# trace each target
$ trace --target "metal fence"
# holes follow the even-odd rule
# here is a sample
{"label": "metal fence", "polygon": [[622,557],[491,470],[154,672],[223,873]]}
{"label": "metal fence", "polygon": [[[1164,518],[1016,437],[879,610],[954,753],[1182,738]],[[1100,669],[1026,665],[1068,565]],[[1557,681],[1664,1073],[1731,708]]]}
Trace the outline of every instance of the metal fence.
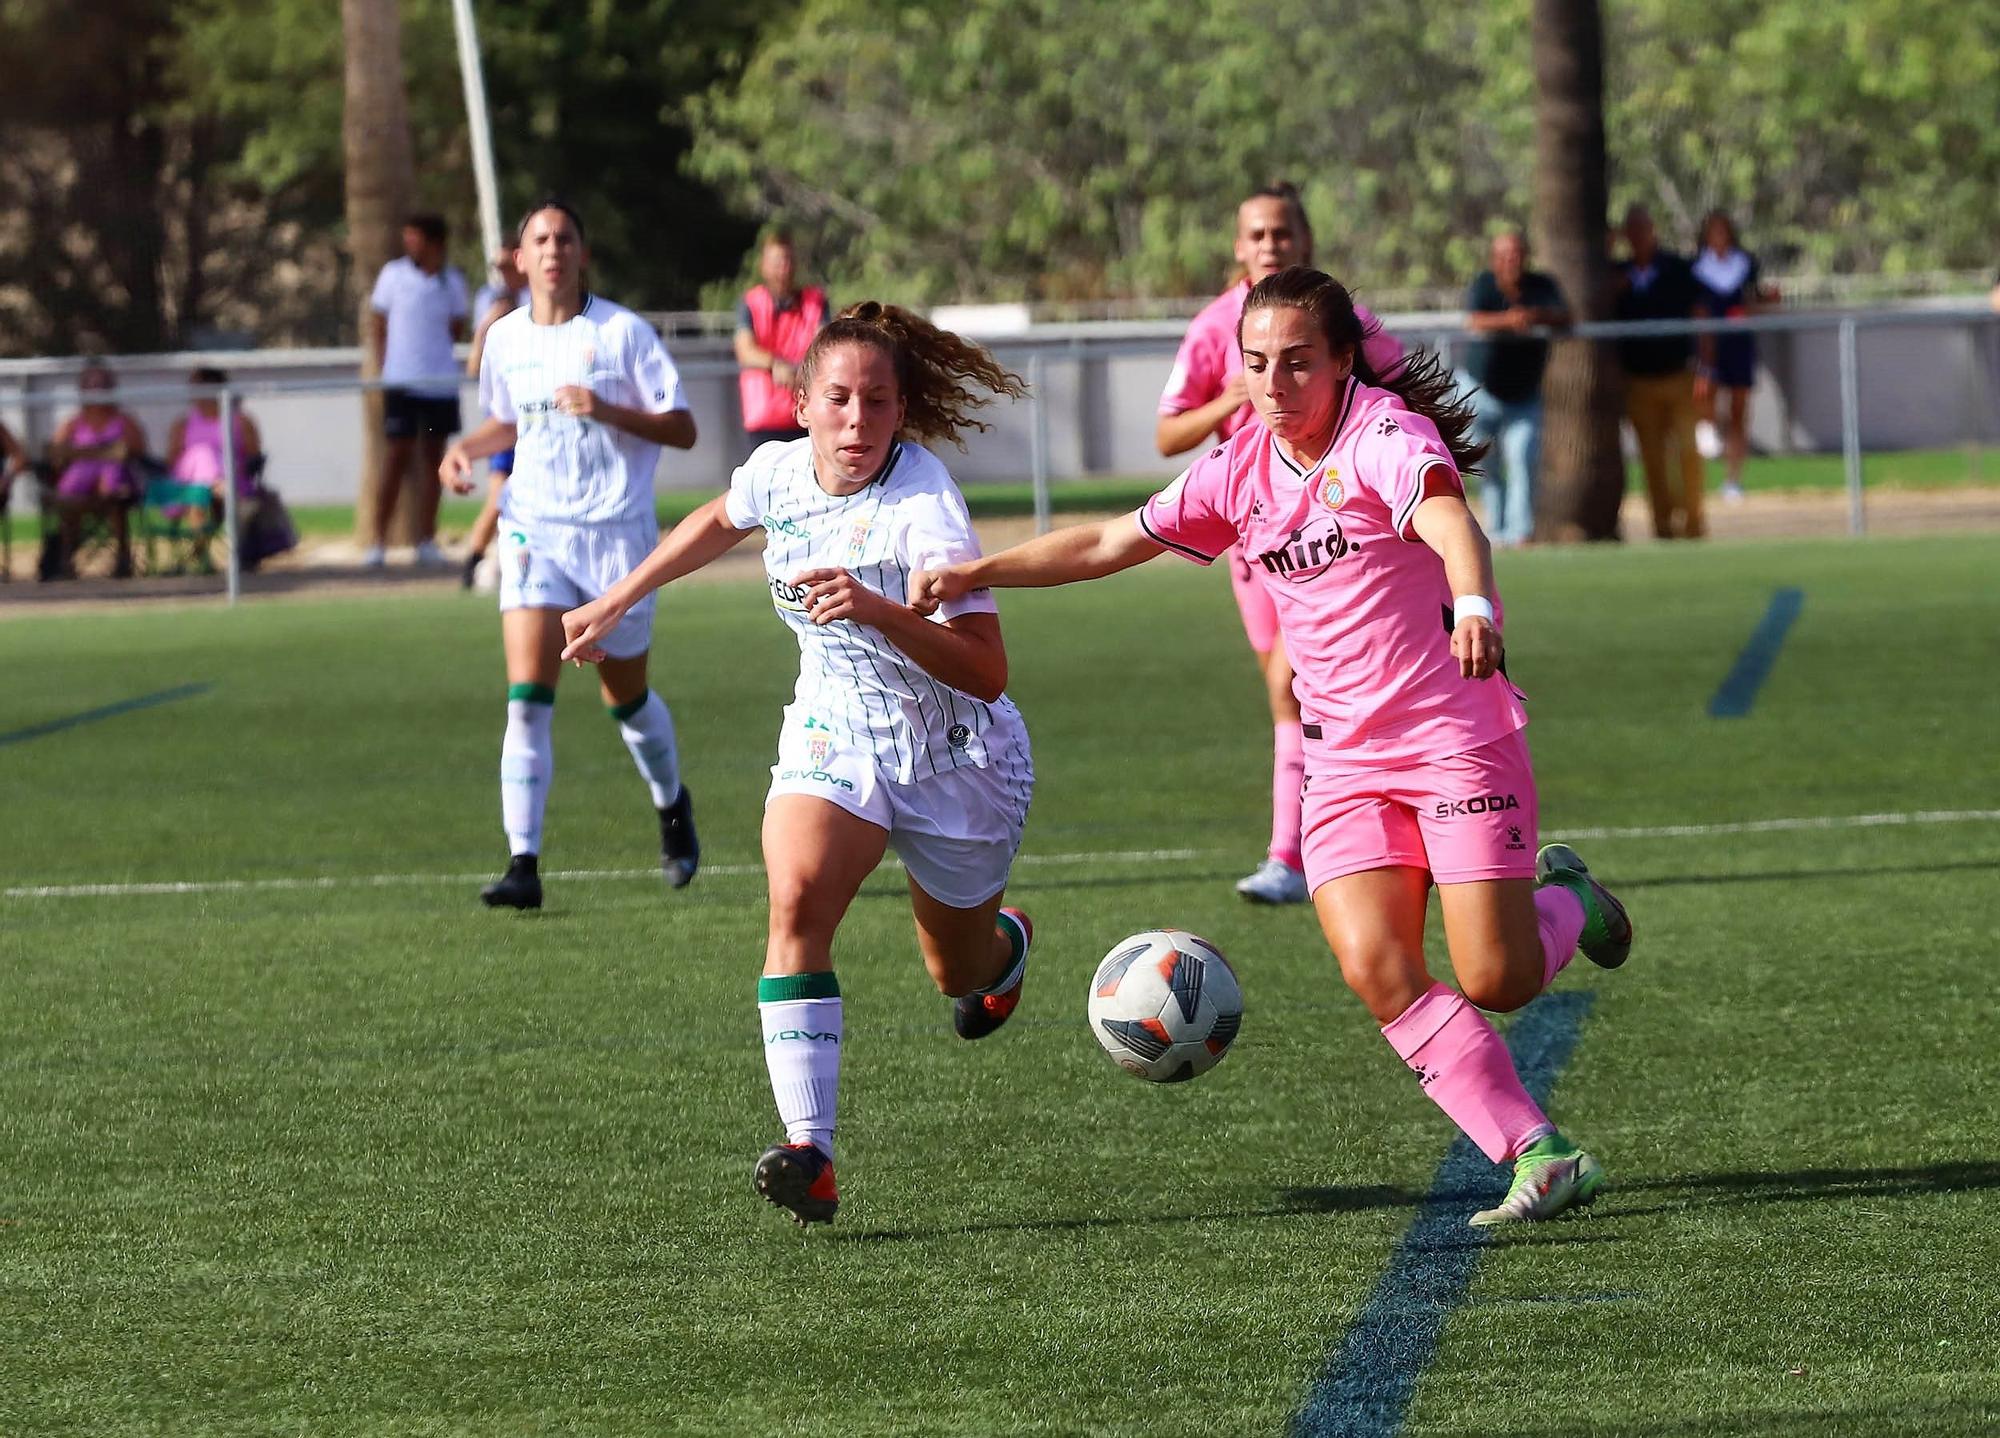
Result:
{"label": "metal fence", "polygon": [[[1843,456],[1850,532],[1865,532],[1863,452],[1874,426],[1881,450],[1905,447],[1917,435],[1963,444],[1976,474],[1982,448],[2000,438],[2000,313],[1959,305],[1842,312],[1782,312],[1741,319],[1581,325],[1569,330],[1530,332],[1557,342],[1605,342],[1652,335],[1753,333],[1775,342],[1761,364],[1760,393],[1768,397],[1761,448],[1777,451],[1837,449]],[[1171,473],[1174,466],[1151,449],[1156,400],[1184,327],[1177,322],[1046,326],[1030,334],[989,337],[984,343],[1029,382],[1026,399],[994,410],[994,427],[952,466],[969,485],[1002,477],[1031,480],[1038,530],[1049,527],[1052,489],[1061,479],[1100,474]],[[223,493],[227,593],[233,602],[241,592],[233,418],[244,402],[310,404],[312,422],[285,432],[282,442],[308,449],[337,432],[358,451],[361,394],[382,386],[355,378],[356,351],[285,356],[289,369],[323,368],[291,378],[252,378],[239,372],[262,357],[240,354],[143,357],[114,365],[131,379],[212,362],[239,368],[229,383],[208,388],[158,381],[121,384],[115,396],[122,406],[184,409],[196,397],[216,398],[225,439]],[[705,455],[674,455],[667,487],[718,486],[740,456],[734,387],[737,370],[723,343],[676,345],[704,436],[725,436]],[[0,417],[17,416],[16,429],[33,441],[53,430],[53,415],[81,403],[73,378],[82,361],[0,362]],[[1449,359],[1476,338],[1457,315],[1386,315],[1383,322],[1408,344],[1434,346]],[[1866,390],[1864,361],[1871,339],[1881,340],[1882,371]],[[1827,445],[1829,421],[1837,419],[1838,445]],[[343,483],[350,500],[358,466]]]}

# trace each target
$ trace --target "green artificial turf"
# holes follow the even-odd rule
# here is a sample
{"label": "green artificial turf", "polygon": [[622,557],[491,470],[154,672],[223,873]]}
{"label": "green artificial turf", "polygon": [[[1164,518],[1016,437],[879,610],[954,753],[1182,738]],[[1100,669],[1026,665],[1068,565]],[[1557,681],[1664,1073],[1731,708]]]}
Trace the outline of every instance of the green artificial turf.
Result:
{"label": "green artificial turf", "polygon": [[[847,1005],[837,1224],[801,1235],[750,1194],[749,1164],[777,1135],[753,1011],[764,924],[756,826],[793,652],[758,583],[697,584],[663,597],[653,667],[678,720],[707,871],[681,895],[658,884],[651,807],[585,674],[564,673],[540,915],[483,912],[475,889],[501,865],[496,770],[504,691],[491,599],[456,595],[124,609],[0,624],[0,793],[9,839],[0,907],[0,1434],[1280,1434],[1390,1263],[1452,1135],[1339,981],[1309,912],[1245,907],[1229,886],[1261,856],[1268,822],[1269,716],[1222,577],[1166,560],[1092,588],[1003,596],[1016,696],[1031,726],[1041,784],[1014,890],[1039,936],[1023,1009],[990,1041],[960,1043],[915,954],[900,875],[871,879],[835,949]],[[1551,1110],[1605,1162],[1610,1185],[1591,1215],[1495,1239],[1419,1375],[1403,1432],[1414,1435],[1983,1434],[2000,1424],[2000,1015],[1993,996],[2000,867],[2000,597],[1991,538],[1533,551],[1502,556],[1512,675],[1529,694],[1546,837],[1628,830],[1575,843],[1632,908],[1639,942],[1622,971],[1574,965],[1559,984],[1596,993]],[[1248,1004],[1236,1051],[1197,1083],[1149,1088],[1109,1065],[1082,1022],[1087,976],[1114,940],[1165,923],[1201,931],[1232,958]],[[1805,605],[1747,719],[1711,720],[1705,707],[1779,586],[1802,589]],[[22,731],[191,683],[204,692],[33,737]],[[1905,822],[1678,834],[1683,826],[1872,814]]]}

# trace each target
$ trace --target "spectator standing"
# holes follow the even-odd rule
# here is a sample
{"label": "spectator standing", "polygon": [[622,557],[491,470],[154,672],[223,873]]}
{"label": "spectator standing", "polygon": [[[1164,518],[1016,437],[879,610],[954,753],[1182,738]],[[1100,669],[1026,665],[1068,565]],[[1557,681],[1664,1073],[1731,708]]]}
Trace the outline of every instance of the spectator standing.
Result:
{"label": "spectator standing", "polygon": [[97,514],[111,527],[116,547],[114,577],[130,577],[134,571],[128,513],[138,494],[137,462],[146,453],[146,436],[140,421],[116,404],[116,378],[107,367],[92,362],[80,373],[77,386],[84,399],[78,413],[64,422],[51,442],[50,459],[57,473],[54,495],[61,553],[59,574],[74,578],[73,557],[80,542],[84,517]]}
{"label": "spectator standing", "polygon": [[[1627,411],[1641,456],[1657,538],[1699,538],[1706,532],[1703,511],[1704,464],[1697,446],[1693,334],[1683,333],[1621,339],[1617,347],[1627,383]],[[1702,294],[1687,260],[1659,248],[1653,219],[1641,205],[1629,208],[1623,226],[1629,257],[1616,267],[1615,318],[1620,321],[1689,321],[1703,308]]]}
{"label": "spectator standing", "polygon": [[[465,371],[470,378],[479,378],[488,331],[500,318],[529,303],[529,293],[517,246],[503,244],[495,251],[489,281],[478,290],[472,309],[475,324]],[[514,452],[511,447],[492,455],[488,462],[489,475],[485,501],[468,537],[467,553],[461,576],[461,587],[469,589],[498,529],[501,486],[512,471]]]}
{"label": "spectator standing", "polygon": [[[1747,411],[1750,392],[1755,383],[1756,343],[1754,333],[1704,335],[1696,396],[1708,424],[1714,426],[1720,413],[1721,451],[1725,465],[1724,500],[1739,500],[1743,497],[1742,478],[1747,451]],[[1702,221],[1700,250],[1691,268],[1711,316],[1740,318],[1777,299],[1777,289],[1764,283],[1757,258],[1741,248],[1733,222],[1725,212],[1714,209]]]}
{"label": "spectator standing", "polygon": [[1467,346],[1463,379],[1472,396],[1476,437],[1489,443],[1497,457],[1496,472],[1484,482],[1490,538],[1501,547],[1516,547],[1532,539],[1543,418],[1541,388],[1549,352],[1548,340],[1527,335],[1527,330],[1567,326],[1570,318],[1559,287],[1550,275],[1526,269],[1527,247],[1521,232],[1507,228],[1492,238],[1491,267],[1475,278],[1467,292],[1467,329],[1483,337]]}
{"label": "spectator standing", "polygon": [[785,231],[773,231],[763,240],[759,258],[760,283],[746,292],[739,303],[733,348],[740,367],[739,386],[743,424],[751,452],[765,442],[804,438],[805,430],[799,426],[793,387],[795,368],[830,313],[828,297],[819,286],[798,287],[795,244]]}
{"label": "spectator standing", "polygon": [[463,273],[446,263],[447,226],[439,214],[416,214],[407,219],[401,236],[406,254],[383,267],[373,289],[369,343],[382,380],[385,445],[373,544],[365,551],[364,563],[373,568],[384,564],[387,533],[411,459],[421,451],[423,498],[419,516],[417,561],[428,566],[445,562],[434,540],[440,489],[437,475],[447,441],[459,428],[459,372],[452,345],[466,337],[470,307]]}

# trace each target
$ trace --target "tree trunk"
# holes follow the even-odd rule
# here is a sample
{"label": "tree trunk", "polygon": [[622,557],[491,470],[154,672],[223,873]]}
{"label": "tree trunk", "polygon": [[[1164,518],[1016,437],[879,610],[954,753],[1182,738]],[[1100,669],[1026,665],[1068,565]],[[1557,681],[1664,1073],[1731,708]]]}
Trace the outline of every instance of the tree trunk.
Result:
{"label": "tree trunk", "polygon": [[[353,266],[358,335],[363,349],[363,375],[373,379],[380,371],[366,352],[372,287],[382,266],[401,253],[401,222],[412,208],[415,191],[414,163],[402,60],[399,0],[342,0],[345,61],[343,131],[346,221]],[[380,394],[370,394],[362,405],[366,438],[364,468],[358,487],[357,538],[364,543],[372,541],[381,482],[383,444]],[[417,536],[416,509],[418,486],[406,475],[398,510],[389,529],[392,543],[411,543]]]}
{"label": "tree trunk", "polygon": [[[1612,318],[1612,294],[1607,238],[1608,204],[1603,96],[1603,26],[1598,0],[1533,0],[1532,37],[1536,88],[1535,243],[1579,322]],[[1605,341],[1570,340],[1554,344],[1544,383],[1545,420],[1538,532],[1541,539],[1619,539],[1618,514],[1626,483],[1620,445],[1623,387],[1613,348]]]}

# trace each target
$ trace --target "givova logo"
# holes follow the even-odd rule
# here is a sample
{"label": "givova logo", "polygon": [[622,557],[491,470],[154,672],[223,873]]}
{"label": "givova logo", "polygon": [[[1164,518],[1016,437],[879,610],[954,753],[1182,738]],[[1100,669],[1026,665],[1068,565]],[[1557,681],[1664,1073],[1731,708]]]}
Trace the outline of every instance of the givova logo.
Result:
{"label": "givova logo", "polygon": [[856,785],[850,780],[832,774],[822,768],[803,769],[799,768],[787,768],[780,771],[778,777],[782,781],[791,781],[798,780],[827,784],[851,793],[856,791]]}
{"label": "givova logo", "polygon": [[765,1040],[767,1046],[781,1042],[797,1042],[830,1043],[837,1045],[841,1042],[841,1034],[830,1031],[813,1031],[794,1029],[783,1029],[767,1034]]}

